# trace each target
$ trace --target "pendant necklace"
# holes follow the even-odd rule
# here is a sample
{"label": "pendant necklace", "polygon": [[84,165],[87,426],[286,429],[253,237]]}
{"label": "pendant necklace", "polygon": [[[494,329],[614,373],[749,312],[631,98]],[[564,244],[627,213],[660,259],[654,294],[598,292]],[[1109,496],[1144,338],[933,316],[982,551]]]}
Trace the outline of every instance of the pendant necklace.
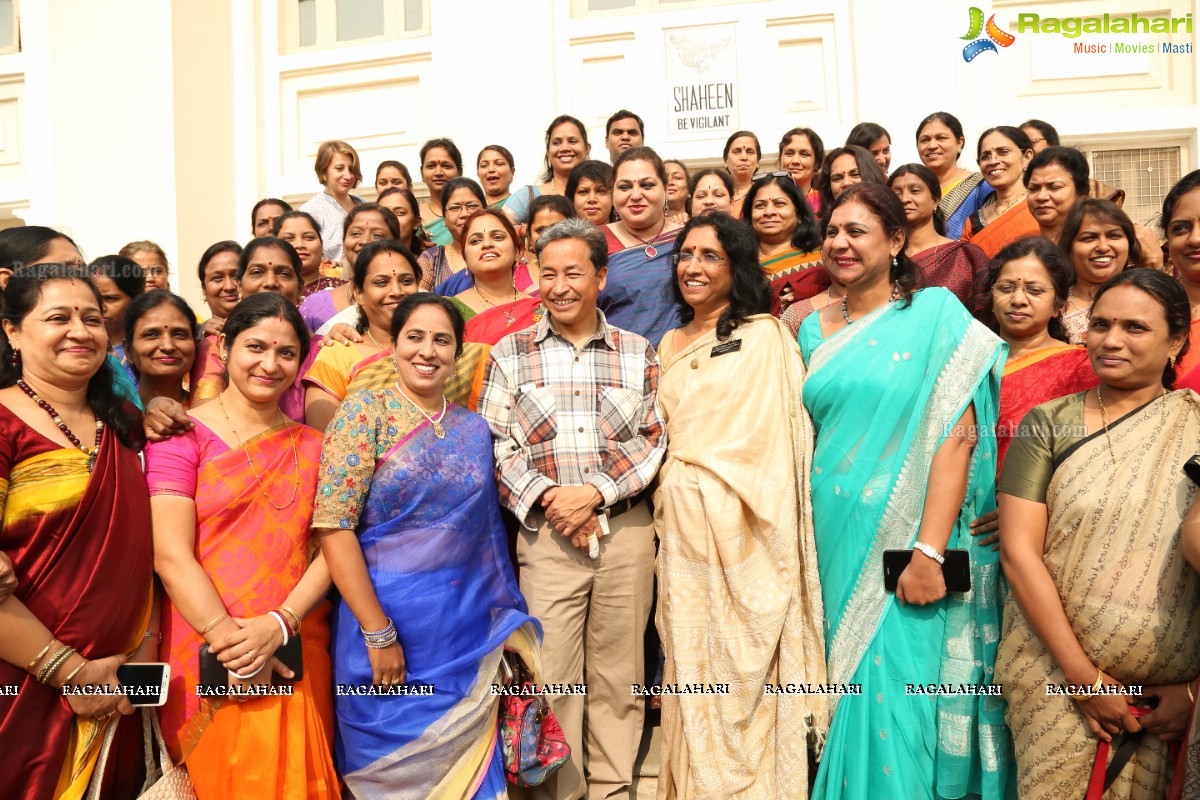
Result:
{"label": "pendant necklace", "polygon": [[657,256],[657,250],[652,243],[657,236],[661,235],[665,228],[667,221],[665,215],[662,224],[658,233],[648,239],[644,239],[634,234],[627,224],[622,220],[622,224],[626,232],[645,246],[644,251],[647,261]]}
{"label": "pendant necklace", "polygon": [[51,417],[53,422],[72,444],[87,456],[86,468],[88,473],[92,472],[95,466],[102,437],[104,423],[97,415],[96,422],[95,444],[92,448],[85,447],[78,438],[67,426],[58,412],[46,401],[40,398],[22,379],[18,379],[17,386]]}
{"label": "pendant necklace", "polygon": [[399,381],[394,384],[396,389],[412,407],[430,423],[433,429],[435,436],[439,439],[444,439],[446,435],[445,427],[441,424],[447,410],[447,402],[444,396],[441,410],[436,416],[431,414],[426,411],[408,396],[401,387]]}
{"label": "pendant necklace", "polygon": [[[472,288],[480,301],[493,308],[499,309],[504,316],[506,321],[506,327],[514,324],[515,318],[507,309],[503,309],[483,296],[479,290],[477,285],[473,284]],[[518,302],[519,298],[518,293],[514,286],[512,303]]]}

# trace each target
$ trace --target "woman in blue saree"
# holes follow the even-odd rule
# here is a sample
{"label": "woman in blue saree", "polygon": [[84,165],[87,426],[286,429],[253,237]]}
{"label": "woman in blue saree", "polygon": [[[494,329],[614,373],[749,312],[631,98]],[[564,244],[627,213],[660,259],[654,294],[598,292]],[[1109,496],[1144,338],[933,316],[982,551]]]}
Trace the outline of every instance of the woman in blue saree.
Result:
{"label": "woman in blue saree", "polygon": [[[493,695],[503,649],[515,650],[537,675],[538,624],[528,615],[509,562],[494,480],[490,431],[480,416],[444,401],[443,388],[462,344],[463,320],[448,299],[422,292],[402,300],[394,313],[392,327],[398,381],[383,391],[364,390],[348,397],[328,428],[313,521],[340,596],[334,615],[333,646],[337,723],[336,756],[340,772],[353,796],[452,800],[507,796],[497,721],[499,697]],[[429,695],[398,694],[421,686],[434,687]],[[366,695],[367,687],[382,687],[395,695]]]}
{"label": "woman in blue saree", "polygon": [[[998,555],[988,547],[970,547],[969,522],[994,507],[995,425],[1004,344],[975,320],[951,293],[938,287],[913,293],[915,267],[904,253],[907,234],[903,207],[885,185],[853,185],[835,201],[824,244],[825,260],[835,279],[847,286],[846,299],[806,318],[798,337],[808,368],[803,397],[817,431],[811,486],[817,554],[826,616],[828,681],[862,688],[860,693],[834,697],[834,716],[813,792],[816,798],[906,797],[917,798],[1005,797],[1012,748],[999,696],[915,692],[912,687],[991,685],[1000,621]],[[972,591],[948,596],[939,560],[947,548],[970,548]],[[913,550],[911,563],[901,574],[894,599],[883,590],[882,557],[885,549]]]}

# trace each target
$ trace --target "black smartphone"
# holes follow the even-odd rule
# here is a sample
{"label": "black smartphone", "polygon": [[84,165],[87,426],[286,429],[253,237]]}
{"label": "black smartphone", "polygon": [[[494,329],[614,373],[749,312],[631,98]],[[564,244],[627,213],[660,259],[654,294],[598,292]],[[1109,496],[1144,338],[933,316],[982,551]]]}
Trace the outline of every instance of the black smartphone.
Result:
{"label": "black smartphone", "polygon": [[117,668],[116,674],[121,686],[127,690],[127,697],[132,706],[162,706],[166,702],[170,675],[170,665],[166,663],[154,662],[152,663],[124,663]]}
{"label": "black smartphone", "polygon": [[[303,665],[300,635],[294,635],[289,638],[288,644],[277,649],[274,655],[286,666],[296,674],[293,678],[286,678],[276,673],[272,677],[272,684],[277,685],[290,684],[303,678]],[[228,685],[228,671],[210,650],[209,645],[205,643],[199,647],[199,660],[200,666],[199,685],[205,687],[218,686],[223,687]]]}
{"label": "black smartphone", "polygon": [[[944,554],[945,563],[942,567],[948,593],[965,593],[971,590],[970,558],[967,549],[947,549]],[[914,551],[909,550],[885,550],[883,556],[884,587],[887,592],[894,593],[901,573],[909,564]]]}

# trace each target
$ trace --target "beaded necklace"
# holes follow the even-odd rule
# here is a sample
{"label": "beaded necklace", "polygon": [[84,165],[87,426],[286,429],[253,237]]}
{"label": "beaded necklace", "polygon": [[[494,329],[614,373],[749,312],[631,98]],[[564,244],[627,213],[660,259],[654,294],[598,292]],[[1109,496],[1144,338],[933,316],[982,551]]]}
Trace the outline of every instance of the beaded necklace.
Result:
{"label": "beaded necklace", "polygon": [[92,472],[96,463],[104,426],[103,421],[97,417],[96,424],[95,442],[92,448],[85,447],[78,438],[67,426],[59,413],[49,403],[38,396],[22,379],[18,379],[17,386],[51,417],[53,422],[72,444],[87,456],[86,468],[88,472]]}

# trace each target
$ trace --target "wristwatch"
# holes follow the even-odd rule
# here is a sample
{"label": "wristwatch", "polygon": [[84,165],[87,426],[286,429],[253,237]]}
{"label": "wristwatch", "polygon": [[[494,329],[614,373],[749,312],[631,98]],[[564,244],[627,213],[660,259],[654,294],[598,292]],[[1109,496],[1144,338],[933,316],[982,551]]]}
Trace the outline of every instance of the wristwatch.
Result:
{"label": "wristwatch", "polygon": [[913,549],[920,552],[941,565],[945,564],[945,557],[930,545],[923,542],[918,541],[913,545]]}

